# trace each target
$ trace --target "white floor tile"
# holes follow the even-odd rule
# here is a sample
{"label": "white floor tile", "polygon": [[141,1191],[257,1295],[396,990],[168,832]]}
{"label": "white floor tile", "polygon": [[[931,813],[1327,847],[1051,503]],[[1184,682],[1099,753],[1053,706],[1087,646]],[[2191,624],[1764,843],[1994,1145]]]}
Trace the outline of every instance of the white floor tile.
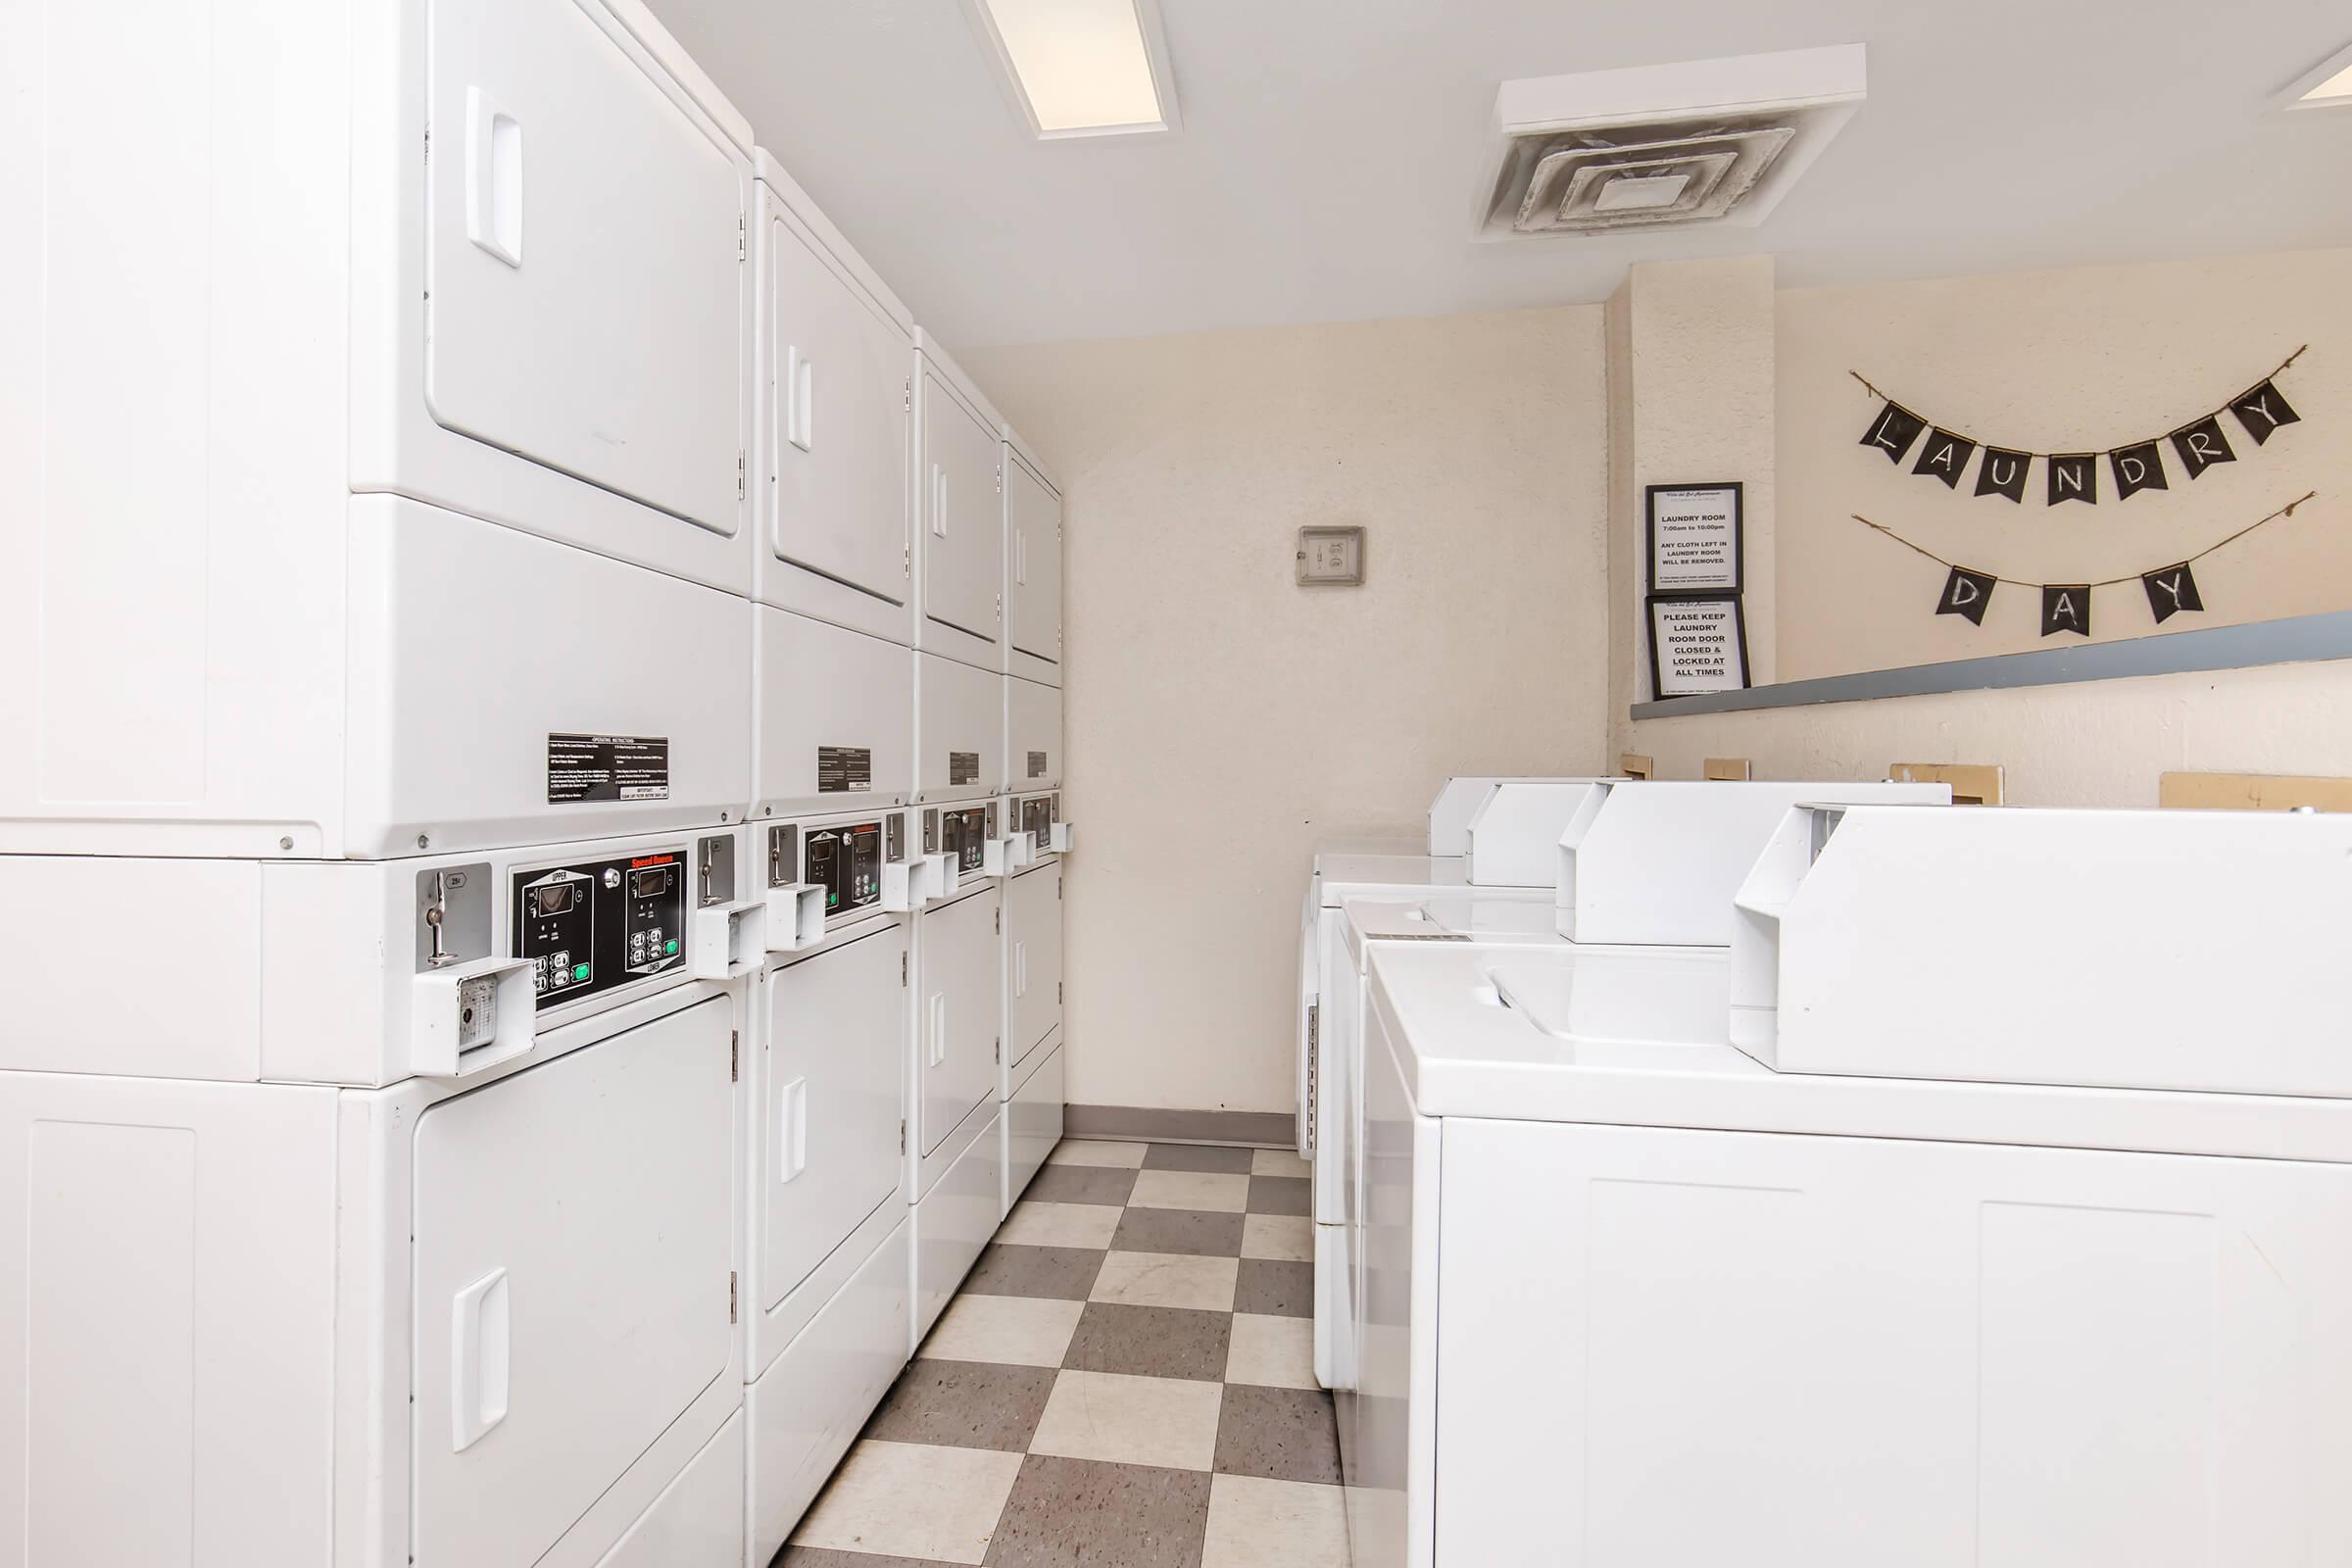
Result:
{"label": "white floor tile", "polygon": [[1222,1385],[1200,1381],[1065,1370],[1059,1373],[1029,1447],[1031,1452],[1093,1460],[1207,1471],[1213,1462],[1222,1396]]}
{"label": "white floor tile", "polygon": [[1054,1367],[1059,1367],[1084,1309],[1083,1301],[1043,1298],[961,1295],[956,1298],[917,1352],[929,1358]]}
{"label": "white floor tile", "polygon": [[996,1242],[1032,1246],[1088,1249],[1107,1249],[1118,1226],[1122,1209],[1116,1205],[1083,1204],[1037,1200],[1018,1203],[1001,1226]]}
{"label": "white floor tile", "polygon": [[1237,1312],[1232,1321],[1225,1379],[1226,1383],[1311,1390],[1318,1387],[1313,1364],[1313,1330],[1310,1318]]}
{"label": "white floor tile", "polygon": [[1310,1174],[1307,1162],[1291,1150],[1259,1150],[1253,1151],[1250,1174],[1305,1178]]}
{"label": "white floor tile", "polygon": [[1312,1223],[1306,1216],[1249,1214],[1245,1220],[1241,1256],[1249,1258],[1297,1261],[1311,1261],[1313,1256]]}
{"label": "white floor tile", "polygon": [[1149,1148],[1145,1143],[1075,1139],[1064,1139],[1048,1156],[1049,1163],[1136,1169],[1141,1167]]}
{"label": "white floor tile", "polygon": [[1127,1206],[1167,1208],[1239,1213],[1248,1209],[1250,1177],[1242,1174],[1166,1170],[1139,1170]]}
{"label": "white floor tile", "polygon": [[1022,1462],[1020,1453],[869,1441],[858,1443],[791,1538],[795,1544],[838,1550],[911,1557],[964,1564],[981,1564]]}
{"label": "white floor tile", "polygon": [[1340,1487],[1219,1474],[1213,1477],[1201,1568],[1346,1568],[1349,1560],[1345,1502]]}
{"label": "white floor tile", "polygon": [[1090,1299],[1118,1304],[1171,1307],[1231,1312],[1238,1279],[1238,1258],[1112,1250],[1108,1252],[1092,1288]]}

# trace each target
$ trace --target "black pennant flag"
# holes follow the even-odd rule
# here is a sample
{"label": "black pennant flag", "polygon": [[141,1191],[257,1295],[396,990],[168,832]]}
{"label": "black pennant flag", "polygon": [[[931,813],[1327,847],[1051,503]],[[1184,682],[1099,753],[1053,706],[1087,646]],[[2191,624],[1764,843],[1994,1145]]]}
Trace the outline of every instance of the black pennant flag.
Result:
{"label": "black pennant flag", "polygon": [[2181,427],[2171,434],[2171,439],[2189,477],[2194,479],[2213,465],[2236,461],[2235,457],[2224,435],[2217,416],[2210,416],[2203,419]]}
{"label": "black pennant flag", "polygon": [[1938,427],[1935,429],[1921,448],[1918,463],[1911,471],[1915,474],[1929,474],[1940,479],[1950,488],[1955,488],[1976,447],[1975,441],[1948,432]]}
{"label": "black pennant flag", "polygon": [[2096,454],[2076,454],[2071,455],[2053,455],[2048,458],[2047,505],[2054,506],[2066,501],[2081,501],[2096,505]]}
{"label": "black pennant flag", "polygon": [[1922,419],[1889,400],[1866,432],[1860,443],[1883,449],[1891,461],[1899,465],[1913,442],[1928,425]]}
{"label": "black pennant flag", "polygon": [[2046,585],[2042,587],[2041,635],[2045,637],[2060,631],[2072,631],[2086,637],[2090,635],[2090,589],[2088,585]]}
{"label": "black pennant flag", "polygon": [[2180,612],[2202,612],[2204,608],[2189,564],[2182,563],[2143,574],[2141,579],[2156,622],[2161,623]]}
{"label": "black pennant flag", "polygon": [[2031,460],[2030,454],[1986,447],[1984,454],[1974,494],[1980,497],[1996,493],[2021,505]]}
{"label": "black pennant flag", "polygon": [[1998,580],[1992,575],[1972,571],[1964,567],[1953,566],[1936,610],[1936,614],[1959,614],[1980,627]]}
{"label": "black pennant flag", "polygon": [[2132,446],[2113,450],[2109,455],[2119,500],[2126,499],[2143,489],[2169,489],[2157,442],[2152,440]]}
{"label": "black pennant flag", "polygon": [[2263,445],[2278,426],[2300,421],[2300,417],[2270,381],[2266,380],[2232,401],[2229,407],[2258,446]]}

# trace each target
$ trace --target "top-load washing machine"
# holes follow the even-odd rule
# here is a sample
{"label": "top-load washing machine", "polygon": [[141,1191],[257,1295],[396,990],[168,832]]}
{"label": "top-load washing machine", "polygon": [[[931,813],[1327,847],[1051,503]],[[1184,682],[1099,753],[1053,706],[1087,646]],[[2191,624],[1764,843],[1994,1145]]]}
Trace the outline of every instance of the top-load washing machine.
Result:
{"label": "top-load washing machine", "polygon": [[[2294,1045],[2326,1028],[2306,929],[2344,898],[2352,826],[2338,819],[2143,812],[1930,811],[1864,806],[1791,811],[1739,894],[1743,920],[1724,989],[1760,1062],[1687,1012],[1699,988],[1665,971],[1694,950],[1645,949],[1653,973],[1609,973],[1588,947],[1487,953],[1440,945],[1388,944],[1373,955],[1367,1147],[1369,1280],[1345,1480],[1358,1564],[1744,1560],[1776,1564],[2335,1563],[2352,1550],[2352,1509],[2328,1480],[2352,1454],[2352,1348],[2326,1329],[2352,1308],[2352,1087],[2332,1063]],[[1812,1021],[1815,1004],[1853,986],[1863,1002]],[[2083,896],[2079,912],[2050,905],[2052,882]]]}
{"label": "top-load washing machine", "polygon": [[35,3],[15,20],[0,77],[20,129],[0,151],[0,193],[20,224],[0,269],[0,465],[39,479],[0,518],[2,726],[20,739],[0,767],[0,852],[290,858],[383,858],[715,823],[748,802],[751,136],[749,126],[636,0],[223,0],[158,11],[133,26],[89,6]]}

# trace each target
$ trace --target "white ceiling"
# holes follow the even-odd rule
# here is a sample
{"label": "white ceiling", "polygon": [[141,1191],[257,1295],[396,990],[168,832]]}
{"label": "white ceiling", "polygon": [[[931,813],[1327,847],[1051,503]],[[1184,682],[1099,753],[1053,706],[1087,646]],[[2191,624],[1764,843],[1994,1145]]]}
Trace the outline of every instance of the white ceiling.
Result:
{"label": "white ceiling", "polygon": [[[1039,143],[1024,134],[957,0],[648,0],[829,215],[945,342],[971,346],[1585,302],[1605,297],[1635,259],[1770,250],[1785,287],[2237,251],[2352,244],[2352,109],[2278,114],[2272,96],[2352,38],[2352,11],[2325,0],[1160,0],[1185,129],[1169,138]],[[1870,101],[1762,227],[1476,245],[1467,238],[1491,102],[1503,78],[1852,41],[1869,45]]]}

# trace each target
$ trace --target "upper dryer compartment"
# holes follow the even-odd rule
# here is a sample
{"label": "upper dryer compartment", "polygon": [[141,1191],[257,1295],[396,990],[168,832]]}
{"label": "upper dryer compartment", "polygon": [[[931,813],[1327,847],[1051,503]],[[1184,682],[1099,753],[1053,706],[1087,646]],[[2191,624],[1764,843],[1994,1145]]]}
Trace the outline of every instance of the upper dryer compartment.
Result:
{"label": "upper dryer compartment", "polygon": [[138,24],[65,0],[16,7],[0,96],[21,107],[0,161],[0,190],[19,226],[0,263],[0,402],[19,412],[0,438],[13,471],[41,473],[30,527],[108,529],[136,557],[141,516],[191,539],[226,514],[297,513],[311,530],[351,491],[404,495],[741,594],[750,584],[743,463],[749,450],[750,128],[636,0],[195,0],[143,14]]}
{"label": "upper dryer compartment", "polygon": [[1003,418],[932,337],[917,329],[913,400],[918,441],[915,484],[920,590],[916,647],[995,672],[1003,669],[1004,544]]}
{"label": "upper dryer compartment", "polygon": [[908,645],[913,641],[913,564],[908,503],[913,387],[911,316],[782,168],[764,151],[758,154],[756,441],[761,545],[756,552],[756,595],[766,603]]}

